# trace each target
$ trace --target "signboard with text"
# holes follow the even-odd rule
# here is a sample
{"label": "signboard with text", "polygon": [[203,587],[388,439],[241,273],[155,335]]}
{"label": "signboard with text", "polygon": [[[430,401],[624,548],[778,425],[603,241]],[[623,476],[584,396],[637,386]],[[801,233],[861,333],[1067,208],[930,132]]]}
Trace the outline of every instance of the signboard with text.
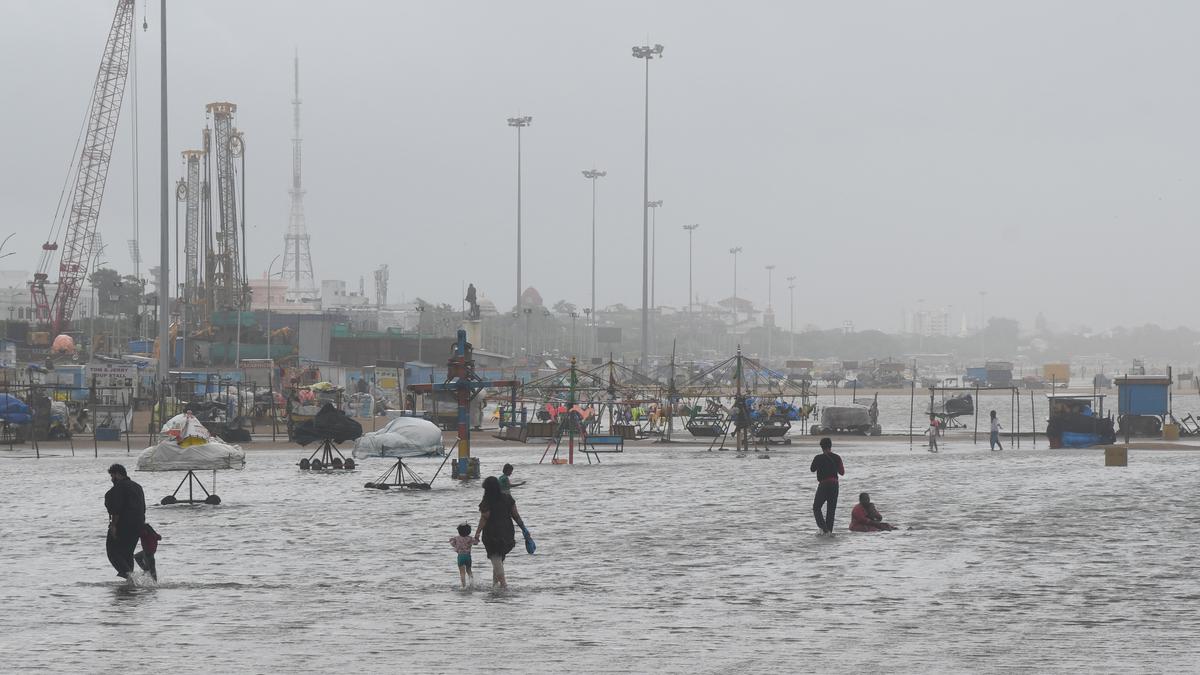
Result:
{"label": "signboard with text", "polygon": [[137,365],[132,364],[93,364],[88,367],[87,381],[85,386],[90,386],[94,384],[97,388],[124,388],[131,389],[133,398],[138,395],[138,386],[139,382]]}

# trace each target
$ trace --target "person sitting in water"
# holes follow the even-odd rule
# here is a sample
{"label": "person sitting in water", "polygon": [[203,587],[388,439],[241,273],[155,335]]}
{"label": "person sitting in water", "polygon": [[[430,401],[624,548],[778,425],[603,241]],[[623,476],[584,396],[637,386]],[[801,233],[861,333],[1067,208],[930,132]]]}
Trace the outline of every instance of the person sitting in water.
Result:
{"label": "person sitting in water", "polygon": [[882,516],[871,501],[869,493],[864,492],[859,494],[859,503],[851,510],[851,521],[849,529],[856,532],[867,532],[884,531],[896,529],[894,525],[884,522]]}

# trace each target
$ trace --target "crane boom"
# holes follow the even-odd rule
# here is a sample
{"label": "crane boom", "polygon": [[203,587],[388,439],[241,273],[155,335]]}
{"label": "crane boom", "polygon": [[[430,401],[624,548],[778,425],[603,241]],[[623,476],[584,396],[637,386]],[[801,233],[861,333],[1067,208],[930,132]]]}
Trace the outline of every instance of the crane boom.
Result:
{"label": "crane boom", "polygon": [[58,284],[52,304],[48,301],[45,288],[50,260],[58,244],[49,242],[43,245],[43,256],[30,288],[38,322],[51,324],[55,333],[64,330],[74,313],[87,272],[88,263],[94,252],[98,220],[129,69],[134,17],[134,0],[118,0],[90,102],[85,133],[72,190],[71,204],[67,216],[66,232],[59,264]]}

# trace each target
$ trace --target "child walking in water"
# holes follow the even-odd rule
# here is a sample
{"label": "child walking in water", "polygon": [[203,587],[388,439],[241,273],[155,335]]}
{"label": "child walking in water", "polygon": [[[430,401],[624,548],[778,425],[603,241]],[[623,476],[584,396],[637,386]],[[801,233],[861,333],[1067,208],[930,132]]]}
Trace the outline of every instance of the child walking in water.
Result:
{"label": "child walking in water", "polygon": [[989,439],[991,450],[1003,450],[1000,440],[1000,431],[1002,428],[995,409],[990,412],[990,432]]}
{"label": "child walking in water", "polygon": [[457,553],[457,564],[460,575],[461,586],[466,589],[468,577],[473,587],[471,548],[474,541],[471,535],[471,526],[465,522],[457,526],[458,536],[451,537],[449,541],[452,547]]}
{"label": "child walking in water", "polygon": [[150,523],[144,523],[139,534],[142,550],[138,552],[134,555],[134,560],[142,570],[147,571],[151,576],[153,580],[157,581],[157,575],[155,557],[158,541],[162,539],[161,535],[154,530]]}
{"label": "child walking in water", "polygon": [[934,453],[939,452],[938,443],[938,438],[939,424],[935,416],[931,415],[929,419],[929,426],[928,430],[929,438],[929,452]]}

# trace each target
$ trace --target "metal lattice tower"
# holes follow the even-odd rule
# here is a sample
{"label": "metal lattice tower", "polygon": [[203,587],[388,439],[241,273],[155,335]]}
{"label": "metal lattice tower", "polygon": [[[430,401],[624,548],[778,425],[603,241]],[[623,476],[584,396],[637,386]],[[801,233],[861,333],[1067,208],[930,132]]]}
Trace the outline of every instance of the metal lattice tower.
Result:
{"label": "metal lattice tower", "polygon": [[[199,303],[200,275],[200,251],[199,246],[200,238],[201,168],[201,160],[205,153],[201,150],[189,150],[182,153],[186,166],[185,199],[184,262],[184,281],[183,302],[191,307]],[[189,315],[189,321],[195,322],[196,317]]]}
{"label": "metal lattice tower", "polygon": [[293,182],[289,191],[291,198],[288,229],[285,235],[285,249],[280,277],[288,281],[287,299],[292,302],[303,302],[316,299],[318,295],[315,286],[310,249],[310,237],[307,230],[303,204],[304,191],[302,187],[301,156],[299,77],[298,55],[294,59],[294,97],[292,101],[294,109],[293,164]]}
{"label": "metal lattice tower", "polygon": [[59,277],[53,305],[47,299],[45,288],[51,259],[58,247],[57,243],[49,241],[42,246],[43,252],[31,288],[32,299],[39,323],[51,322],[54,332],[62,331],[73,316],[96,244],[96,230],[129,69],[135,0],[118,0],[92,94],[69,210],[66,214],[66,229],[63,249],[59,263]]}
{"label": "metal lattice tower", "polygon": [[236,104],[225,102],[214,102],[207,105],[207,110],[213,117],[213,147],[217,176],[219,229],[216,233],[217,247],[213,277],[215,300],[214,310],[241,309],[243,296],[240,266],[236,178],[233,159],[235,155],[240,155],[241,147],[240,135],[233,126],[233,114],[236,110]]}
{"label": "metal lattice tower", "polygon": [[215,306],[215,282],[213,274],[216,264],[215,238],[212,223],[211,167],[212,161],[212,138],[211,129],[206,126],[202,133],[203,163],[201,178],[201,214],[203,251],[201,257],[202,279],[201,299],[205,309],[202,315],[204,323],[208,321],[212,310]]}

